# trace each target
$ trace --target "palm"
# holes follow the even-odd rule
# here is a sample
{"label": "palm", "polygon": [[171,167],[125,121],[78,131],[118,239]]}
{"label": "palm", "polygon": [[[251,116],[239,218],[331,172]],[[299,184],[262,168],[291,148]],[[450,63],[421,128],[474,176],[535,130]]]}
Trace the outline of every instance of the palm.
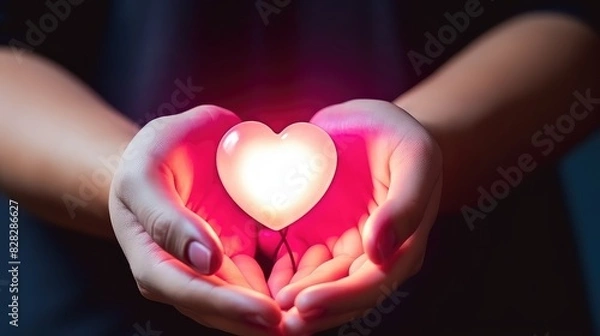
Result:
{"label": "palm", "polygon": [[229,198],[218,180],[215,165],[215,154],[218,143],[225,132],[240,120],[233,113],[217,107],[204,105],[177,115],[154,120],[143,128],[128,145],[112,185],[110,199],[111,219],[116,236],[131,266],[133,275],[143,295],[152,300],[172,305],[189,317],[203,324],[236,334],[263,335],[267,331],[277,331],[282,311],[271,298],[261,269],[254,259],[256,247],[256,226]]}
{"label": "palm", "polygon": [[164,169],[163,179],[172,179],[177,193],[186,207],[208,222],[220,239],[223,248],[224,256],[223,265],[215,275],[230,283],[244,286],[268,294],[262,271],[254,259],[257,243],[257,224],[237,206],[227,193],[218,177],[215,158],[218,143],[227,130],[240,121],[234,114],[214,110],[210,123],[204,122],[199,122],[195,124],[193,120],[187,125],[188,129],[171,147],[166,149],[165,158],[165,166],[170,169]]}
{"label": "palm", "polygon": [[[435,151],[427,152],[428,138],[421,126],[405,112],[389,103],[370,101],[356,101],[330,107],[319,112],[312,121],[328,132],[336,144],[338,152],[338,166],[334,180],[322,200],[308,213],[289,228],[288,241],[298,260],[298,269],[295,274],[285,249],[278,252],[278,259],[268,282],[271,292],[283,309],[291,309],[288,324],[302,324],[298,312],[298,299],[304,295],[335,282],[360,280],[365,291],[378,284],[403,280],[419,267],[429,230],[436,215],[441,186],[437,181],[441,171]],[[389,262],[395,266],[390,269],[374,264],[368,256],[373,254],[376,222],[390,216],[394,208],[393,203],[417,203],[424,198],[421,226],[411,228],[416,232],[411,242],[402,246],[407,249],[414,244],[399,262],[398,254]],[[264,229],[260,235],[260,247],[272,254],[280,236]],[[314,301],[322,303],[325,296],[332,302],[344,303],[339,300],[340,292],[324,290]],[[413,195],[399,193],[394,184],[394,177],[406,182],[406,189],[412,191]],[[356,310],[342,311],[333,325],[358,314]],[[424,188],[428,195],[414,195]],[[305,306],[319,306],[309,299]],[[323,327],[331,326],[330,322],[325,321]],[[312,328],[318,328],[319,323],[312,323]],[[359,292],[360,286],[354,286],[354,291]]]}
{"label": "palm", "polygon": [[[293,252],[299,267],[298,273],[294,275],[293,268],[286,247],[280,245],[281,239],[280,233],[263,228],[260,233],[260,246],[267,255],[275,257],[277,261],[270,279],[270,288],[273,295],[277,294],[281,288],[289,283],[293,276],[295,281],[315,268],[331,259],[346,258],[348,256],[355,257],[362,251],[359,234],[359,230],[369,214],[369,208],[374,206],[377,202],[371,169],[368,165],[368,156],[364,138],[339,130],[328,128],[328,125],[319,125],[327,131],[335,142],[338,153],[338,161],[336,173],[328,190],[318,204],[304,216],[287,229],[286,238],[290,248]],[[345,240],[358,238],[357,244],[343,248]]]}

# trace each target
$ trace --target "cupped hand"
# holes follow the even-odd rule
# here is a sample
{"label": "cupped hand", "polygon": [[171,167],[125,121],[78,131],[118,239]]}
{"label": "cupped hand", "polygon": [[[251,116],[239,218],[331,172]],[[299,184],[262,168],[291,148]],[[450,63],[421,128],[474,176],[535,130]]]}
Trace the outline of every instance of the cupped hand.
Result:
{"label": "cupped hand", "polygon": [[285,330],[291,334],[308,334],[339,325],[362,314],[420,269],[424,256],[429,232],[437,216],[442,180],[442,163],[441,152],[436,142],[421,125],[405,111],[388,102],[372,100],[356,100],[326,108],[315,115],[311,122],[326,130],[334,140],[338,153],[338,168],[331,186],[317,206],[289,228],[288,239],[298,263],[298,270],[294,274],[290,260],[284,250],[272,251],[279,236],[265,229],[260,235],[260,247],[279,256],[269,280],[270,290],[283,309],[288,309],[284,316]]}
{"label": "cupped hand", "polygon": [[233,113],[214,106],[201,106],[177,115],[155,119],[140,130],[125,150],[112,184],[109,203],[111,220],[115,234],[131,267],[133,275],[142,294],[149,299],[172,305],[189,317],[204,325],[237,334],[250,335],[261,335],[280,332],[281,310],[270,296],[262,270],[254,258],[257,236],[257,226],[228,196],[217,175],[215,156],[219,141],[228,129],[240,121]]}

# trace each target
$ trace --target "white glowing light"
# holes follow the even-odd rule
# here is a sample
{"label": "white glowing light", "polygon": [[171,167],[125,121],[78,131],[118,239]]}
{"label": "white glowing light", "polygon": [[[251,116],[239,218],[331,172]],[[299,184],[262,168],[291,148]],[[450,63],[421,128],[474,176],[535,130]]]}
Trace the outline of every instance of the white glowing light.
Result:
{"label": "white glowing light", "polygon": [[234,201],[249,215],[264,225],[274,230],[280,230],[290,225],[309,211],[320,200],[327,190],[335,173],[337,162],[337,155],[333,141],[325,131],[310,123],[298,123],[290,125],[278,135],[264,124],[250,121],[237,124],[223,136],[217,151],[217,167],[220,178],[225,188]]}

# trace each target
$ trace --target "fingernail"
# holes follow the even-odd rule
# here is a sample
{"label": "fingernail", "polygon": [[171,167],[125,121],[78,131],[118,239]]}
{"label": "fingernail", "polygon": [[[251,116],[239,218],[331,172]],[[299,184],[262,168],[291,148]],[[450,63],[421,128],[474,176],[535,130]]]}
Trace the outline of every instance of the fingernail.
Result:
{"label": "fingernail", "polygon": [[195,242],[191,242],[188,248],[188,257],[191,264],[199,271],[204,274],[208,274],[210,271],[210,265],[212,253],[207,247],[198,242],[194,241]]}
{"label": "fingernail", "polygon": [[269,327],[273,326],[272,324],[268,323],[266,319],[260,315],[256,314],[254,315],[250,315],[245,319],[249,322],[253,324],[255,324],[266,327]]}
{"label": "fingernail", "polygon": [[325,313],[325,309],[320,308],[316,308],[310,310],[305,313],[300,313],[301,316],[304,320],[315,319],[322,317]]}
{"label": "fingernail", "polygon": [[377,248],[379,256],[380,261],[383,262],[394,254],[398,248],[398,239],[394,229],[388,229],[386,233],[381,236],[377,244]]}

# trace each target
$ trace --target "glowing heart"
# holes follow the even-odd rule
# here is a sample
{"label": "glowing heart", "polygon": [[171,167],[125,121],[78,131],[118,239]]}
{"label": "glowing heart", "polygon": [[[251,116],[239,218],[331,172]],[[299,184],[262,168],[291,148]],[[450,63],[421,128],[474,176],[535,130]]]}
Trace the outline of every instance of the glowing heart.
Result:
{"label": "glowing heart", "polygon": [[284,129],[280,134],[276,134],[267,126],[258,122],[249,121],[238,124],[229,130],[222,138],[217,151],[217,167],[219,176],[225,188],[234,201],[248,214],[266,227],[275,230],[280,230],[288,226],[300,218],[315,206],[326,192],[334,176],[337,164],[337,153],[333,141],[325,131],[310,123],[295,123]]}

